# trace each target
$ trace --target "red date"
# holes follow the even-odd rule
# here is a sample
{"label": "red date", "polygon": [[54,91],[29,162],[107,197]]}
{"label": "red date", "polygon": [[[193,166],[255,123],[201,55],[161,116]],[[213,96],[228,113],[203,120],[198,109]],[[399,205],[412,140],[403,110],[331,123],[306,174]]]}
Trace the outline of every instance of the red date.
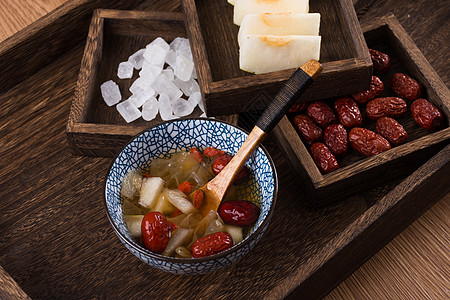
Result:
{"label": "red date", "polygon": [[396,73],[391,77],[390,82],[390,86],[394,93],[400,97],[407,100],[412,101],[420,97],[422,92],[422,86],[419,82],[407,75],[402,73]]}
{"label": "red date", "polygon": [[392,145],[396,146],[406,141],[408,137],[407,133],[403,126],[395,120],[389,117],[382,117],[377,120],[376,125],[376,131],[382,136],[388,140]]}
{"label": "red date", "polygon": [[227,201],[223,202],[219,208],[218,212],[223,221],[227,224],[243,227],[251,226],[256,222],[260,214],[260,210],[258,206],[248,201],[239,200],[235,201]]}
{"label": "red date", "polygon": [[294,127],[305,142],[310,144],[320,140],[322,137],[323,133],[321,128],[315,124],[311,118],[306,115],[296,115],[298,116],[294,117],[293,122]]}
{"label": "red date", "polygon": [[384,90],[384,85],[382,81],[376,76],[372,76],[371,82],[369,90],[359,92],[359,93],[352,94],[353,99],[358,103],[360,104],[364,104],[373,99],[381,95]]}
{"label": "red date", "polygon": [[310,103],[307,109],[307,115],[318,125],[323,128],[324,128],[331,124],[336,123],[337,119],[335,114],[333,110],[326,103],[322,101],[317,101]]}
{"label": "red date", "polygon": [[335,105],[335,109],[338,114],[339,121],[344,127],[348,129],[362,125],[362,118],[361,113],[355,101],[348,97],[344,97],[336,100]]}
{"label": "red date", "polygon": [[[224,167],[229,163],[233,157],[231,155],[227,154],[222,154],[218,156],[212,161],[211,169],[212,167],[212,172],[216,175],[221,172]],[[247,167],[244,165],[240,170],[236,176],[234,183],[234,185],[238,185],[243,183],[247,179],[249,175],[249,171]]]}
{"label": "red date", "polygon": [[324,139],[325,143],[329,148],[334,155],[342,155],[346,153],[348,149],[348,145],[347,132],[343,125],[339,124],[332,124],[325,129],[324,134]]}
{"label": "red date", "polygon": [[390,67],[391,63],[390,62],[390,57],[386,54],[374,49],[369,49],[369,51],[373,65],[373,69],[375,73],[384,73],[388,71]]}
{"label": "red date", "polygon": [[225,251],[233,246],[233,241],[231,235],[225,232],[219,232],[203,237],[197,240],[192,244],[191,249],[191,255],[195,258],[204,257],[216,254]]}
{"label": "red date", "polygon": [[217,148],[212,147],[208,147],[203,151],[203,155],[204,155],[209,158],[212,158],[217,156],[221,154],[224,154],[224,151],[216,149]]}
{"label": "red date", "polygon": [[142,221],[141,226],[142,240],[144,247],[153,252],[158,253],[162,253],[166,247],[169,239],[169,234],[171,225],[166,218],[159,212],[148,212],[144,217]]}
{"label": "red date", "polygon": [[421,98],[414,101],[411,105],[411,112],[413,117],[418,125],[425,129],[430,131],[435,130],[441,128],[444,124],[445,120],[443,115],[441,111],[430,102],[425,99]]}
{"label": "red date", "polygon": [[311,153],[314,161],[321,172],[325,174],[330,172],[339,168],[338,162],[334,156],[326,145],[322,143],[315,143],[311,145],[310,150]]}
{"label": "red date", "polygon": [[298,102],[300,103],[295,103],[289,110],[287,113],[287,114],[294,115],[304,111],[308,107],[308,103],[306,102]]}
{"label": "red date", "polygon": [[367,117],[373,120],[377,120],[379,118],[384,116],[391,117],[395,118],[403,116],[407,110],[407,106],[406,102],[402,99],[397,97],[385,97],[381,98],[376,98],[367,103],[366,109],[366,113]]}
{"label": "red date", "polygon": [[356,127],[349,132],[349,142],[352,148],[357,151],[364,155],[368,156],[372,156],[380,153],[390,149],[391,147],[388,141],[384,138],[378,134],[370,130],[364,128]]}

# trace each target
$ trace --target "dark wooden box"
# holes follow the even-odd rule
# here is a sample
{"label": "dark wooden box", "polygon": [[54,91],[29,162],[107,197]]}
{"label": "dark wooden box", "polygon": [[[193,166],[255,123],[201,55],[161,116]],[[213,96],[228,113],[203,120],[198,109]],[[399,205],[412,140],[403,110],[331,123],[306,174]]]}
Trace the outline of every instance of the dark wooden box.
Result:
{"label": "dark wooden box", "polygon": [[[98,9],[94,12],[90,27],[71,109],[66,129],[69,144],[74,154],[94,156],[112,157],[133,137],[143,130],[162,121],[159,116],[151,121],[146,121],[141,118],[128,124],[123,119],[114,107],[108,107],[100,95],[100,84],[112,78],[119,86],[124,100],[131,95],[128,89],[138,75],[136,71],[131,79],[118,79],[117,70],[119,63],[127,60],[129,56],[145,46],[157,37],[163,37],[168,43],[177,37],[186,37],[183,14],[175,12],[154,12],[111,10]],[[198,116],[202,113],[197,107],[191,116]]]}
{"label": "dark wooden box", "polygon": [[[268,97],[272,98],[294,71],[293,69],[261,74],[250,74],[239,69],[239,50],[237,39],[239,27],[233,24],[233,6],[225,0],[181,0],[185,14],[187,30],[197,67],[199,82],[205,100],[208,116],[223,115],[250,110],[254,107],[258,107],[260,100]],[[324,67],[321,77],[303,94],[302,99],[317,98],[325,98],[354,92],[368,87],[370,80],[372,64],[352,2],[348,0],[319,0],[310,2],[310,12],[321,12],[320,34],[322,38],[320,61]]]}
{"label": "dark wooden box", "polygon": [[[286,155],[304,187],[314,204],[321,205],[347,197],[359,191],[370,188],[376,185],[399,176],[408,174],[415,169],[445,144],[449,143],[450,131],[448,124],[450,117],[450,95],[449,90],[393,15],[388,15],[363,26],[365,38],[369,47],[389,54],[392,60],[392,64],[388,73],[379,77],[385,84],[385,90],[381,96],[393,95],[388,83],[391,76],[398,71],[408,74],[422,83],[426,90],[426,98],[440,108],[446,117],[447,123],[444,129],[433,132],[428,132],[416,124],[410,112],[410,102],[408,106],[408,113],[399,120],[408,133],[408,139],[406,143],[395,147],[387,151],[371,157],[366,157],[351,149],[343,158],[338,158],[340,168],[325,175],[321,174],[308,151],[308,146],[303,143],[287,116],[285,116],[274,131]],[[363,116],[363,127],[374,130],[375,122],[366,119],[363,111],[365,106],[360,106]],[[335,99],[328,99],[331,106]]]}

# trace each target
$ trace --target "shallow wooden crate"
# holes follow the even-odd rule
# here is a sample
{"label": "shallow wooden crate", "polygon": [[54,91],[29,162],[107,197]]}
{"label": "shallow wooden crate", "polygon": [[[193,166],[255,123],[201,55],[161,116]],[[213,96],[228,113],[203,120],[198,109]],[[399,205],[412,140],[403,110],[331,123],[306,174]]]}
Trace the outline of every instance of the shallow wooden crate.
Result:
{"label": "shallow wooden crate", "polygon": [[[122,99],[127,99],[131,94],[129,88],[139,73],[135,70],[132,79],[119,79],[116,74],[119,63],[127,60],[130,55],[143,48],[157,37],[163,37],[169,44],[175,37],[186,37],[183,14],[177,12],[135,11],[97,9],[93,15],[82,61],[78,80],[66,129],[67,136],[70,147],[75,154],[97,156],[111,157],[115,154],[133,137],[146,128],[162,122],[159,116],[151,121],[146,121],[141,118],[128,124],[123,119],[114,106],[108,107],[101,97],[100,86],[105,81],[112,80],[118,84],[122,95]],[[202,113],[198,106],[189,117],[199,117]]]}
{"label": "shallow wooden crate", "polygon": [[[375,20],[363,26],[364,34],[369,47],[381,51],[390,55],[392,64],[388,73],[378,76],[385,84],[385,90],[381,96],[394,96],[389,85],[389,79],[394,73],[401,72],[408,74],[423,84],[426,90],[424,97],[440,108],[446,117],[446,127],[434,132],[428,132],[416,124],[409,110],[412,103],[408,103],[408,113],[403,117],[398,119],[408,133],[408,141],[387,151],[371,157],[366,157],[351,149],[344,157],[338,159],[340,168],[325,175],[321,174],[308,151],[308,146],[303,143],[288,117],[284,117],[274,131],[287,157],[314,204],[321,205],[347,197],[359,191],[364,190],[396,177],[407,174],[415,169],[440,148],[449,142],[450,136],[450,129],[447,124],[450,117],[450,94],[448,89],[404,30],[392,14]],[[375,131],[375,122],[368,120],[365,116],[365,106],[360,106],[363,117],[363,127]],[[333,108],[335,98],[327,100]]]}
{"label": "shallow wooden crate", "polygon": [[[237,39],[239,27],[233,24],[233,7],[225,0],[181,0],[182,6],[185,13],[187,30],[197,67],[198,76],[201,89],[204,96],[208,115],[223,115],[245,111],[260,106],[260,101],[265,98],[272,98],[280,88],[293,73],[294,69],[280,71],[263,74],[250,74],[239,69],[239,50]],[[325,98],[354,92],[369,87],[372,64],[352,2],[348,0],[318,0],[310,2],[310,12],[321,12],[320,34],[322,38],[320,61],[324,68],[320,78],[314,82],[300,99],[319,98]]]}

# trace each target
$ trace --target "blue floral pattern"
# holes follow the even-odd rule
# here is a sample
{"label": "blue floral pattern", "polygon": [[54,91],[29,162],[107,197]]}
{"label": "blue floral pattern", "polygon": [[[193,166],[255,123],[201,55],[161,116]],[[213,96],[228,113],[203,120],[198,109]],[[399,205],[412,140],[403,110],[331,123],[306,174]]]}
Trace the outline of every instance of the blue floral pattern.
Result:
{"label": "blue floral pattern", "polygon": [[235,154],[247,137],[247,134],[238,128],[225,122],[209,119],[196,118],[179,120],[164,123],[149,129],[139,135],[133,140],[118,154],[111,167],[105,184],[105,197],[107,214],[112,225],[121,242],[135,255],[144,262],[161,270],[177,274],[200,274],[216,270],[233,263],[249,252],[255,245],[264,233],[270,220],[277,192],[277,181],[275,168],[269,156],[263,148],[259,147],[246,164],[255,175],[250,189],[241,189],[240,193],[249,193],[252,200],[260,206],[261,212],[257,223],[250,229],[250,233],[244,241],[221,253],[207,258],[191,259],[169,258],[149,251],[134,242],[124,222],[121,205],[123,201],[120,192],[123,177],[131,170],[147,168],[152,159],[170,156],[173,152],[182,151],[194,147],[201,149],[212,146],[225,151],[231,154]]}

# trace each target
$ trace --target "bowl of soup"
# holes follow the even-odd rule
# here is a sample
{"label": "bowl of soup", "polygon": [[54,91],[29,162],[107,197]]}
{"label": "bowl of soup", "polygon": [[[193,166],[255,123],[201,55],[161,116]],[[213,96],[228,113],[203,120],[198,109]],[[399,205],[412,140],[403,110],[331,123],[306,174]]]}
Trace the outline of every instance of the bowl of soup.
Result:
{"label": "bowl of soup", "polygon": [[247,137],[247,132],[229,123],[217,120],[204,118],[192,118],[169,121],[149,128],[138,135],[127,144],[113,160],[108,172],[105,185],[104,202],[107,216],[117,236],[127,249],[141,260],[151,266],[170,273],[191,275],[207,273],[231,265],[250,252],[261,238],[268,226],[275,206],[278,186],[275,166],[267,150],[262,145],[252,154],[238,175],[217,212],[211,210],[208,214],[200,213],[201,206],[205,199],[197,189],[214,177],[220,171],[239,149]]}

